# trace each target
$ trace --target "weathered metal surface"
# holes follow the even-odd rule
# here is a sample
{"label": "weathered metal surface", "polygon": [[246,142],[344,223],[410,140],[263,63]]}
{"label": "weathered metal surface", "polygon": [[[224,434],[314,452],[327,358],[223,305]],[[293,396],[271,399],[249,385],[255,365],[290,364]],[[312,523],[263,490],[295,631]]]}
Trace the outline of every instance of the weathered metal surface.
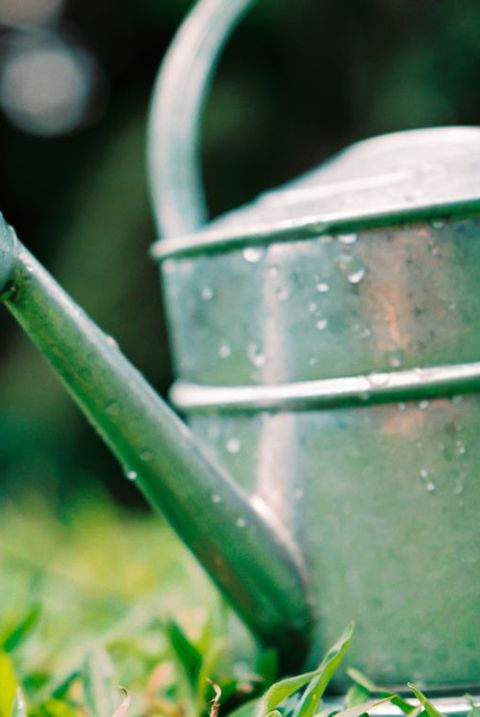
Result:
{"label": "weathered metal surface", "polygon": [[[161,261],[177,380],[171,397],[218,460],[242,487],[263,499],[292,534],[307,562],[318,609],[311,654],[313,662],[351,617],[357,620],[357,632],[347,663],[361,668],[380,682],[395,685],[414,678],[432,689],[462,689],[479,681],[480,593],[479,453],[475,440],[479,403],[480,335],[476,328],[480,314],[480,192],[480,129],[459,127],[399,133],[359,143],[315,171],[206,226],[170,220],[153,188],[163,236],[151,251]],[[153,144],[152,165],[170,187],[170,211],[178,209],[188,192],[179,167],[196,166],[197,125],[163,136],[163,150],[177,161],[175,178]],[[172,88],[185,65],[181,43],[176,45],[164,72]],[[160,85],[153,116],[173,119],[171,95]],[[202,105],[204,89],[198,75],[181,84]],[[201,50],[199,22],[188,40],[191,54]],[[211,0],[203,0],[195,12],[214,8]]]}

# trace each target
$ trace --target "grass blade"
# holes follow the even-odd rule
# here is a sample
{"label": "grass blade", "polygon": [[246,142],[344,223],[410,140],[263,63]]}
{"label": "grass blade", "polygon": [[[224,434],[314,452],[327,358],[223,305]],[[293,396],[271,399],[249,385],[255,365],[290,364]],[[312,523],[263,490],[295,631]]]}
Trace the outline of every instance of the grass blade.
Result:
{"label": "grass blade", "polygon": [[[323,691],[330,680],[332,675],[340,663],[349,645],[353,632],[353,624],[351,624],[343,634],[337,643],[329,650],[319,666],[316,670],[297,676],[284,679],[276,683],[270,687],[261,699],[255,713],[255,717],[265,717],[277,708],[281,703],[300,689],[316,680],[319,692]],[[309,706],[314,701],[309,701]]]}
{"label": "grass blade", "polygon": [[92,717],[112,717],[115,707],[117,690],[113,678],[113,666],[107,653],[104,650],[96,649],[87,654],[81,674],[84,694],[86,705]]}
{"label": "grass blade", "polygon": [[335,717],[359,717],[362,715],[367,714],[373,709],[380,705],[390,701],[390,697],[387,696],[380,699],[373,699],[346,709],[336,713]]}
{"label": "grass blade", "polygon": [[467,716],[468,717],[480,717],[480,704],[476,703],[475,702],[475,698],[470,695],[465,695],[465,699],[469,702],[471,708]]}
{"label": "grass blade", "polygon": [[326,688],[340,665],[349,647],[353,633],[353,624],[351,624],[327,653],[320,665],[315,676],[311,680],[296,709],[295,709],[293,717],[312,717],[317,711]]}
{"label": "grass blade", "polygon": [[19,685],[10,659],[6,653],[0,653],[0,717],[11,717],[12,712],[16,697]]}
{"label": "grass blade", "polygon": [[[355,682],[358,689],[358,696],[362,693],[367,697],[373,694],[377,695],[380,697],[386,697],[390,696],[390,702],[399,708],[406,715],[413,715],[413,711],[417,708],[411,704],[397,694],[392,694],[391,691],[374,683],[360,671],[354,668],[347,669],[347,673],[351,679]],[[353,692],[353,699],[356,699],[356,692]],[[348,706],[354,706],[353,703]]]}
{"label": "grass blade", "polygon": [[180,663],[187,677],[189,684],[195,693],[199,676],[202,665],[202,655],[187,637],[179,625],[175,621],[171,620],[166,624],[166,633],[173,651],[177,659]]}
{"label": "grass blade", "polygon": [[429,717],[445,717],[426,697],[413,683],[407,683],[409,688],[410,688],[426,711]]}
{"label": "grass blade", "polygon": [[17,687],[16,695],[15,698],[11,713],[12,717],[27,717],[27,711],[26,704],[23,692],[20,687]]}
{"label": "grass blade", "polygon": [[6,652],[11,652],[25,640],[26,640],[38,624],[41,612],[39,605],[34,605],[21,620],[8,631],[6,635],[3,636],[2,641],[3,642],[2,649]]}

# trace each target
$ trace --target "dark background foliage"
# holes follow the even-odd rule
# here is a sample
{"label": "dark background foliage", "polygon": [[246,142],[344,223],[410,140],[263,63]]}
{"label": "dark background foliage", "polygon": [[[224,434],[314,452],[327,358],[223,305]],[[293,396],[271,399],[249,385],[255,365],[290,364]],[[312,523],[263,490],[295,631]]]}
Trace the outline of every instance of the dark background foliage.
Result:
{"label": "dark background foliage", "polygon": [[[0,0],[0,147],[0,207],[25,242],[108,332],[116,336],[122,347],[163,394],[172,378],[155,270],[146,253],[154,235],[147,189],[145,131],[149,100],[158,65],[173,34],[191,4],[188,0],[57,0],[55,12],[31,19],[27,5],[53,6],[56,0]],[[205,180],[212,216],[251,199],[256,193],[307,170],[349,142],[378,133],[421,126],[480,123],[480,4],[473,0],[261,0],[236,32],[222,59],[206,113],[203,146]],[[122,500],[138,506],[137,495],[50,372],[5,311],[0,313],[0,489],[6,496],[37,489],[60,501],[75,490],[96,491],[100,483]],[[35,46],[61,42],[88,59],[89,85],[79,116],[72,126],[47,133],[35,125],[35,106],[29,128],[11,113],[1,88],[17,49],[26,43]],[[41,78],[47,88],[56,86],[59,76]],[[14,88],[21,100],[22,87],[20,82]],[[26,2],[24,16],[17,10]]]}

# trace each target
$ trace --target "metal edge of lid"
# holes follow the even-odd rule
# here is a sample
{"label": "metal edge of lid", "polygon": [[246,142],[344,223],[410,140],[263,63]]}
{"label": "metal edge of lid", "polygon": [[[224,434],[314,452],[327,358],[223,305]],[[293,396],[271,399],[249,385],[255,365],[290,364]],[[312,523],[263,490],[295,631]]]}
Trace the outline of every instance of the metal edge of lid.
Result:
{"label": "metal edge of lid", "polygon": [[185,413],[202,412],[214,410],[229,412],[305,409],[317,407],[354,406],[376,403],[444,397],[480,391],[480,361],[466,364],[449,365],[370,374],[366,375],[268,385],[226,386],[209,386],[180,381],[175,382],[170,390],[170,400],[177,409]]}
{"label": "metal edge of lid", "polygon": [[472,145],[472,142],[480,142],[480,127],[476,125],[453,125],[447,126],[425,127],[387,132],[358,140],[344,150],[350,153],[360,154],[366,151],[372,157],[389,151],[418,145],[423,148],[430,145],[436,146],[439,142],[443,143],[447,139],[450,145]]}
{"label": "metal edge of lid", "polygon": [[150,255],[154,260],[163,261],[169,258],[188,256],[213,252],[234,250],[246,245],[267,244],[283,241],[309,239],[314,239],[326,234],[338,231],[367,229],[434,219],[467,218],[480,215],[480,196],[474,196],[460,200],[434,203],[391,206],[388,210],[377,212],[369,211],[352,213],[342,212],[331,214],[310,215],[299,220],[285,220],[277,222],[252,224],[244,228],[224,226],[218,229],[210,227],[191,235],[156,241],[151,247]]}

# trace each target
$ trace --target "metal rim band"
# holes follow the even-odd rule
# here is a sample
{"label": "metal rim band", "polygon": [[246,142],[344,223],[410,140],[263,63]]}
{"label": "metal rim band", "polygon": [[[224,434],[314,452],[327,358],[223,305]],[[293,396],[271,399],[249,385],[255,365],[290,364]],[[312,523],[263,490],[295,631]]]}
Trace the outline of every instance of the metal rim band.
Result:
{"label": "metal rim band", "polygon": [[325,234],[349,230],[360,230],[422,220],[447,219],[454,217],[461,219],[480,214],[480,198],[477,196],[459,201],[432,203],[427,205],[391,206],[387,211],[377,212],[339,213],[310,216],[300,219],[252,225],[245,227],[226,227],[219,229],[209,228],[185,236],[159,240],[152,245],[150,254],[153,259],[160,261],[176,256],[185,256],[216,251],[226,251],[252,244],[268,244],[273,242],[306,239],[313,239]]}
{"label": "metal rim band", "polygon": [[480,391],[480,362],[450,365],[365,375],[270,385],[232,386],[208,386],[179,381],[174,384],[170,391],[171,402],[181,411],[188,413],[207,411],[215,409],[224,412],[260,411],[271,410],[277,411],[306,408],[365,405],[375,403],[425,399]]}

